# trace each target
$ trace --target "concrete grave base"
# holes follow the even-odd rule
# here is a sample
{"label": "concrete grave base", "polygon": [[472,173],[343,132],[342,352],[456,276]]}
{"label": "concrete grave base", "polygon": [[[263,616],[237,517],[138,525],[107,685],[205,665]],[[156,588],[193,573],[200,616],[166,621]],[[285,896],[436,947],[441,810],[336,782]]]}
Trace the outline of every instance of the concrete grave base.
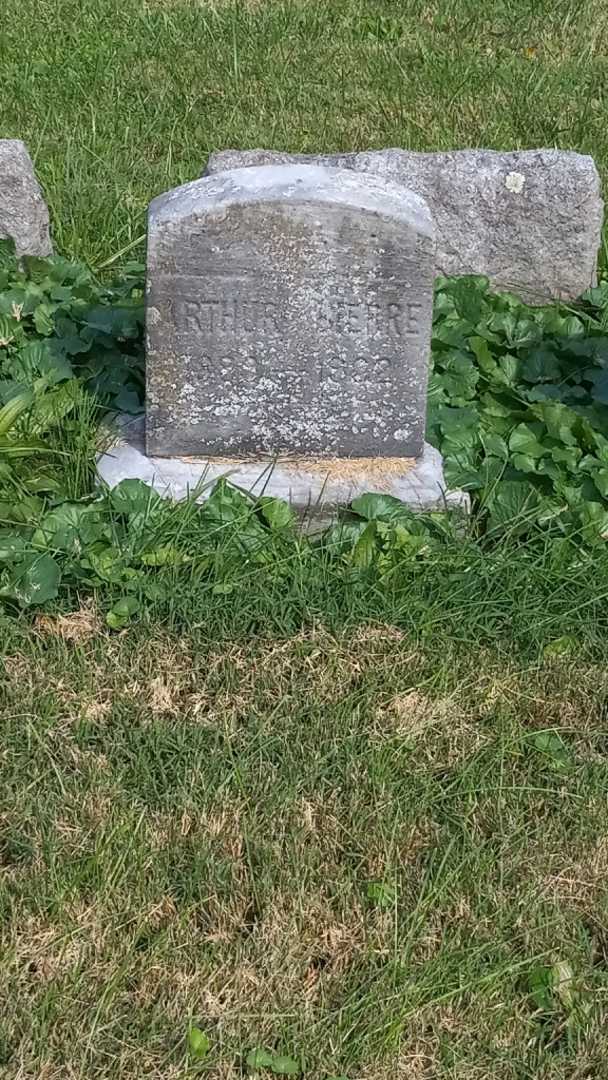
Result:
{"label": "concrete grave base", "polygon": [[417,511],[458,507],[468,510],[469,500],[464,491],[446,491],[441,454],[427,443],[420,459],[375,458],[371,459],[230,460],[225,458],[151,457],[145,454],[143,419],[122,418],[119,423],[120,434],[113,446],[99,457],[97,465],[100,479],[112,488],[124,479],[139,478],[162,496],[176,500],[185,499],[197,488],[201,502],[209,496],[215,482],[222,477],[255,496],[274,496],[288,501],[306,522],[319,527],[330,521],[339,507],[345,506],[363,492],[382,492],[395,496]]}

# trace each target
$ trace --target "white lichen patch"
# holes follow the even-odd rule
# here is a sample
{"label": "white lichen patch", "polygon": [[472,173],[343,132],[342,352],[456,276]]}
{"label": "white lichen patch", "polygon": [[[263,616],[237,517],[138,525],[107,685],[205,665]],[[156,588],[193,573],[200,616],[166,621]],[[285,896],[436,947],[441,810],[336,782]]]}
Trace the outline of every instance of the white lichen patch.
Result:
{"label": "white lichen patch", "polygon": [[524,174],[518,172],[512,171],[507,174],[505,181],[505,186],[510,193],[519,194],[523,191],[526,179]]}

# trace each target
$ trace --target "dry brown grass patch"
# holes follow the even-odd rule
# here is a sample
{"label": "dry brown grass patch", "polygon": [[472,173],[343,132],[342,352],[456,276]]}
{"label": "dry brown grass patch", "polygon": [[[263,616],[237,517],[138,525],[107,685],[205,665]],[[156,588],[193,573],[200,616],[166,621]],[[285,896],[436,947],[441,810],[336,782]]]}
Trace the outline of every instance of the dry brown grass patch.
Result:
{"label": "dry brown grass patch", "polygon": [[53,636],[69,642],[76,643],[86,641],[100,633],[102,628],[102,622],[92,601],[82,605],[78,610],[63,615],[51,615],[40,613],[35,617],[34,628],[43,636]]}
{"label": "dry brown grass patch", "polygon": [[583,910],[593,912],[601,900],[605,900],[608,877],[608,833],[598,838],[579,858],[560,852],[557,857],[561,865],[557,866],[552,873],[545,876],[542,885],[542,893],[548,898],[561,904],[566,903],[571,906]]}
{"label": "dry brown grass patch", "polygon": [[20,980],[25,982],[46,983],[66,975],[86,962],[87,975],[95,975],[103,964],[112,963],[107,957],[96,965],[95,958],[104,956],[106,932],[99,920],[99,914],[96,908],[82,905],[66,905],[64,916],[67,925],[60,927],[49,923],[39,916],[24,917],[12,942],[13,966]]}

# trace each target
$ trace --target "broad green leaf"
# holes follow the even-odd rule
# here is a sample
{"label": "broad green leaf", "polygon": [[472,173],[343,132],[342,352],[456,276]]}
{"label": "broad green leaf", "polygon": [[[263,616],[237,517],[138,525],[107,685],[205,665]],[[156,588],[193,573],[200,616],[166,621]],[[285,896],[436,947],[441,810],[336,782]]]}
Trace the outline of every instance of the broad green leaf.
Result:
{"label": "broad green leaf", "polygon": [[548,402],[534,405],[532,409],[533,414],[546,425],[548,433],[551,437],[566,445],[573,446],[577,445],[576,429],[580,427],[580,420],[576,412],[564,404],[556,402]]}
{"label": "broad green leaf", "polygon": [[[458,315],[472,325],[476,325],[480,318],[483,305],[483,292],[481,288],[476,286],[475,278],[464,276],[453,281],[448,288],[453,300]],[[488,279],[481,279],[482,283]]]}
{"label": "broad green leaf", "polygon": [[523,392],[526,400],[532,403],[538,402],[540,403],[548,401],[562,401],[570,397],[572,389],[565,385],[548,384],[538,384]]}
{"label": "broad green leaf", "polygon": [[[608,363],[608,335],[587,337],[571,338],[566,341],[560,340],[558,344],[562,354],[569,358],[574,358],[579,361],[587,361],[604,369]],[[581,363],[577,365],[579,370],[576,375],[588,377],[589,373],[588,365]]]}
{"label": "broad green leaf", "polygon": [[3,579],[3,586],[0,590],[0,596],[4,596],[14,599],[24,606],[40,605],[57,596],[61,577],[61,572],[59,566],[51,556],[46,554],[31,553],[26,555],[20,562],[9,568]]}
{"label": "broad green leaf", "polygon": [[[562,465],[555,462],[552,458],[545,457],[541,459],[525,459],[533,462],[533,468],[521,469],[521,471],[536,472],[538,475],[550,477],[554,482],[562,482],[567,474]],[[520,469],[517,461],[518,456],[514,455],[512,461],[514,467]]]}
{"label": "broad green leaf", "polygon": [[552,382],[561,378],[562,368],[554,350],[543,344],[529,353],[522,362],[521,369],[521,377],[528,383]]}
{"label": "broad green leaf", "polygon": [[513,453],[519,453],[534,458],[539,458],[549,453],[550,448],[543,445],[539,440],[538,435],[538,431],[530,425],[524,424],[519,424],[512,432],[509,439],[509,450]]}
{"label": "broad green leaf", "polygon": [[445,434],[451,434],[455,436],[464,429],[478,430],[479,422],[479,411],[473,406],[468,405],[464,407],[457,407],[443,406],[438,411],[438,419]]}
{"label": "broad green leaf", "polygon": [[24,538],[15,532],[2,531],[0,534],[0,563],[10,563],[20,561],[26,551],[31,550],[31,544]]}
{"label": "broad green leaf", "polygon": [[18,502],[12,502],[0,501],[0,523],[5,523],[21,525],[26,524],[30,525],[38,521],[44,505],[42,499],[34,495],[27,495],[21,497]]}
{"label": "broad green leaf", "polygon": [[103,536],[104,532],[103,520],[98,508],[94,505],[65,502],[48,512],[42,519],[32,538],[32,544],[37,547],[64,551],[72,555],[79,555],[83,549]]}
{"label": "broad green leaf", "polygon": [[282,1055],[277,1055],[273,1057],[270,1068],[272,1072],[277,1075],[287,1075],[292,1076],[299,1075],[301,1071],[300,1067],[297,1061],[290,1057]]}
{"label": "broad green leaf", "polygon": [[120,629],[127,625],[135,614],[140,610],[140,602],[133,596],[126,596],[116,603],[106,616],[107,625],[114,629]]}
{"label": "broad green leaf", "polygon": [[592,383],[592,395],[595,400],[604,404],[608,404],[608,370],[602,370],[593,373],[590,380]]}
{"label": "broad green leaf", "polygon": [[96,546],[88,548],[85,552],[83,561],[100,580],[116,583],[122,583],[125,579],[125,557],[119,548],[112,546]]}
{"label": "broad green leaf", "polygon": [[449,434],[446,434],[442,446],[443,452],[448,456],[460,456],[471,457],[470,452],[478,449],[480,441],[479,429],[463,428],[460,430],[450,429]]}
{"label": "broad green leaf", "polygon": [[591,542],[599,540],[604,541],[608,540],[608,510],[604,504],[585,500],[580,507],[580,513],[585,535]]}
{"label": "broad green leaf", "polygon": [[528,987],[530,995],[537,1008],[547,1012],[551,1011],[554,1006],[552,970],[550,966],[538,965],[531,970],[528,977]]}
{"label": "broad green leaf", "polygon": [[475,336],[469,339],[469,345],[476,358],[480,368],[485,374],[492,375],[497,371],[497,362],[491,351],[487,342],[483,337]]}
{"label": "broad green leaf", "polygon": [[81,385],[77,379],[71,379],[42,394],[36,395],[30,415],[29,422],[30,429],[41,433],[62,420],[73,410],[78,399]]}
{"label": "broad green leaf", "polygon": [[534,511],[538,509],[540,501],[538,493],[531,484],[521,481],[503,480],[497,487],[490,505],[489,528],[512,527],[518,523],[523,526]]}
{"label": "broad green leaf", "polygon": [[501,400],[491,393],[486,393],[481,396],[481,405],[485,414],[493,417],[512,420],[512,406],[507,405]]}
{"label": "broad green leaf", "polygon": [[[537,751],[549,760],[552,767],[557,770],[562,771],[572,765],[573,759],[570,749],[558,733],[553,731],[544,731],[537,733],[530,737],[529,742]],[[555,652],[550,655],[557,655]]]}
{"label": "broad green leaf", "polygon": [[540,965],[532,969],[528,977],[529,992],[536,1006],[544,1012],[554,1011],[559,1006],[568,1011],[574,1007],[576,995],[573,970],[569,961],[561,960],[552,965]]}
{"label": "broad green leaf", "polygon": [[45,278],[50,277],[53,270],[53,263],[51,259],[38,256],[28,255],[23,255],[22,261],[25,272],[30,279],[38,283],[43,282]]}
{"label": "broad green leaf", "polygon": [[52,340],[48,338],[42,341],[31,342],[20,349],[18,355],[11,359],[11,373],[14,378],[31,386],[37,378],[44,377],[49,385],[74,377],[72,367]]}
{"label": "broad green leaf", "polygon": [[467,341],[471,331],[471,326],[465,321],[461,319],[457,319],[450,322],[444,322],[434,326],[432,334],[432,341],[434,346],[443,344],[455,348],[466,348]]}
{"label": "broad green leaf", "polygon": [[396,519],[401,519],[411,516],[411,512],[402,501],[391,495],[380,493],[366,493],[355,498],[351,504],[351,510],[363,518],[369,521],[379,520],[384,521],[392,521]]}
{"label": "broad green leaf", "polygon": [[517,470],[524,473],[535,473],[539,464],[539,459],[526,454],[516,453],[513,454],[511,459],[513,467]]}
{"label": "broad green leaf", "polygon": [[297,519],[292,507],[284,500],[277,498],[266,496],[262,496],[257,500],[257,504],[260,508],[261,512],[263,518],[272,529],[284,529],[294,525]]}
{"label": "broad green leaf", "polygon": [[88,310],[82,317],[82,322],[89,328],[100,332],[116,339],[133,339],[139,335],[143,314],[143,308],[123,307],[96,305]]}
{"label": "broad green leaf", "polygon": [[376,521],[370,521],[355,544],[352,552],[351,559],[353,565],[360,569],[370,568],[378,552],[378,534]]}
{"label": "broad green leaf", "polygon": [[470,399],[474,397],[476,388],[479,378],[479,372],[470,358],[465,353],[456,353],[444,360],[444,373],[442,377],[442,382],[445,389],[450,398]]}
{"label": "broad green leaf", "polygon": [[222,595],[231,595],[234,591],[235,587],[233,583],[227,582],[222,582],[214,585],[211,591],[213,596]]}
{"label": "broad green leaf", "polygon": [[578,640],[571,635],[564,635],[558,638],[546,645],[543,651],[544,658],[550,658],[568,655],[575,653],[578,646]]}
{"label": "broad green leaf", "polygon": [[378,881],[368,882],[366,890],[367,898],[377,906],[384,909],[390,909],[394,907],[397,899],[397,891],[394,884]]}
{"label": "broad green leaf", "polygon": [[0,437],[0,458],[13,459],[27,458],[33,455],[52,455],[59,452],[50,448],[43,440],[33,438],[23,439],[15,437],[13,438],[4,438]]}
{"label": "broad green leaf", "polygon": [[565,960],[561,960],[552,966],[552,974],[553,988],[554,992],[561,1004],[567,1011],[574,1007],[576,999],[576,994],[574,978],[574,972],[571,964]]}
{"label": "broad green leaf", "polygon": [[0,348],[5,348],[19,338],[21,329],[18,321],[10,315],[4,314],[0,314]]}
{"label": "broad green leaf", "polygon": [[558,464],[564,464],[570,470],[575,471],[579,466],[582,456],[582,452],[578,446],[559,446],[551,448],[551,458]]}
{"label": "broad green leaf", "polygon": [[519,375],[520,361],[514,356],[510,355],[506,355],[500,358],[498,365],[498,371],[496,377],[497,382],[509,387],[513,387],[518,379]]}
{"label": "broad green leaf", "polygon": [[348,519],[340,520],[323,533],[319,541],[325,550],[335,553],[345,553],[354,546],[356,542],[369,525],[364,519],[348,517]]}
{"label": "broad green leaf", "polygon": [[[250,497],[228,482],[225,478],[221,478],[215,485],[210,496],[203,506],[202,512],[205,518],[208,518],[219,524],[226,524],[236,522],[249,522],[253,518],[254,502]],[[255,520],[251,523],[254,529],[260,523]]]}
{"label": "broad green leaf", "polygon": [[605,467],[593,472],[593,481],[598,491],[603,497],[608,498],[608,468]]}
{"label": "broad green leaf", "polygon": [[142,399],[138,391],[123,385],[116,395],[113,403],[115,408],[121,412],[136,415],[142,411],[143,405]]}
{"label": "broad green leaf", "polygon": [[146,514],[162,505],[161,497],[148,485],[139,479],[126,479],[119,482],[109,493],[109,503],[115,511],[123,515]]}
{"label": "broad green leaf", "polygon": [[429,410],[442,404],[447,404],[447,395],[443,384],[442,377],[438,373],[432,372],[429,377],[427,388],[427,406]]}
{"label": "broad green leaf", "polygon": [[608,280],[604,280],[596,287],[588,289],[582,296],[581,299],[593,306],[602,309],[608,306]]}
{"label": "broad green leaf", "polygon": [[246,1057],[246,1063],[249,1068],[256,1070],[269,1068],[273,1065],[274,1055],[261,1048],[253,1048]]}
{"label": "broad green leaf", "polygon": [[13,396],[0,409],[0,437],[4,437],[10,433],[16,424],[20,417],[30,409],[34,401],[34,395],[32,391],[21,391]]}
{"label": "broad green leaf", "polygon": [[204,1060],[208,1055],[210,1048],[210,1041],[208,1036],[198,1027],[191,1027],[188,1033],[188,1049],[191,1057],[196,1060]]}
{"label": "broad green leaf", "polygon": [[55,327],[53,318],[55,307],[53,304],[45,303],[41,303],[36,308],[33,315],[36,332],[44,336],[47,336],[53,333]]}
{"label": "broad green leaf", "polygon": [[462,489],[466,491],[471,491],[476,490],[484,486],[484,478],[480,467],[477,467],[467,463],[460,463],[457,457],[446,457],[444,460],[444,478],[448,490],[453,490]]}
{"label": "broad green leaf", "polygon": [[541,329],[535,321],[525,315],[518,316],[512,311],[496,313],[491,319],[489,324],[492,332],[504,335],[508,348],[520,348],[537,344],[543,335]]}
{"label": "broad green leaf", "polygon": [[186,555],[173,545],[167,544],[145,552],[140,556],[140,560],[143,565],[152,566],[174,566],[183,564],[192,561],[191,557]]}
{"label": "broad green leaf", "polygon": [[481,440],[484,450],[487,455],[499,457],[505,461],[509,455],[509,449],[505,440],[499,435],[492,432],[481,432]]}

